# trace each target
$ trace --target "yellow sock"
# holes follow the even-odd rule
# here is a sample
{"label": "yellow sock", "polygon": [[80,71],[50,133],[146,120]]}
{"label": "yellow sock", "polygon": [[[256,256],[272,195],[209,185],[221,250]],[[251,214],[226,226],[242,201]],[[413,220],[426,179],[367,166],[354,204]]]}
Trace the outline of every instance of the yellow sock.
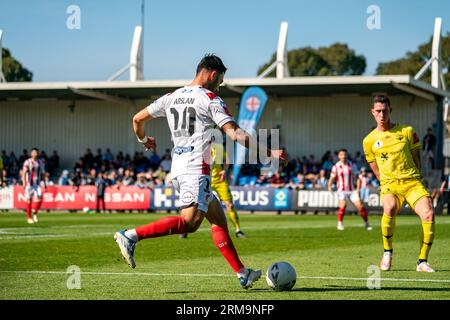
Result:
{"label": "yellow sock", "polygon": [[396,219],[395,217],[391,217],[383,213],[382,219],[381,222],[381,227],[383,239],[383,242],[384,250],[393,250],[393,244],[392,246],[394,232],[396,223]]}
{"label": "yellow sock", "polygon": [[233,223],[236,230],[240,230],[239,217],[237,211],[234,206],[229,210],[229,215],[232,222]]}
{"label": "yellow sock", "polygon": [[427,260],[434,239],[435,225],[434,221],[422,221],[422,225],[423,229],[422,239],[420,251],[419,260]]}

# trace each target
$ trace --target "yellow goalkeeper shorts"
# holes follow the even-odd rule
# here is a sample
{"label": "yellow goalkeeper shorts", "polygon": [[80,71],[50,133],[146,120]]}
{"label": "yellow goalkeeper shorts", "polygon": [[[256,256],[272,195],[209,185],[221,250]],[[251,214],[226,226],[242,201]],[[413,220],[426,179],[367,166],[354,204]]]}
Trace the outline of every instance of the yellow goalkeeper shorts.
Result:
{"label": "yellow goalkeeper shorts", "polygon": [[213,191],[215,191],[218,195],[221,201],[232,201],[232,197],[230,189],[228,183],[224,181],[221,181],[217,182],[213,182],[211,186]]}
{"label": "yellow goalkeeper shorts", "polygon": [[430,197],[429,193],[424,186],[421,180],[417,179],[410,179],[406,180],[400,180],[397,182],[393,182],[382,185],[380,194],[381,196],[381,201],[383,200],[383,196],[388,195],[394,195],[398,199],[399,203],[399,208],[402,207],[405,201],[409,204],[412,209],[414,209],[414,206],[417,201],[424,197]]}

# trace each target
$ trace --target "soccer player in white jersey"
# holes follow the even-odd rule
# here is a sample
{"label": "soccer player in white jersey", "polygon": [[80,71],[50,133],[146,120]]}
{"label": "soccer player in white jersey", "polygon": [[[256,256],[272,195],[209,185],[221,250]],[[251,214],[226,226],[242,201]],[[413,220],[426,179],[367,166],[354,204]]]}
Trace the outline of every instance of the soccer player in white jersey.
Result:
{"label": "soccer player in white jersey", "polygon": [[[154,137],[146,136],[144,132],[144,122],[157,117],[166,117],[171,131],[172,139],[174,143],[171,172],[173,185],[180,194],[181,207],[179,216],[170,216],[149,224],[129,230],[117,231],[114,237],[126,262],[133,268],[135,267],[134,252],[136,242],[148,238],[154,238],[173,234],[194,233],[198,228],[205,217],[212,225],[212,238],[220,252],[236,273],[242,287],[246,289],[251,287],[261,276],[261,270],[246,268],[240,260],[229,234],[227,224],[227,220],[219,201],[211,192],[210,160],[211,154],[211,128],[217,126],[223,130],[230,138],[247,147],[256,144],[248,134],[237,125],[222,99],[215,94],[223,80],[226,68],[220,58],[214,55],[206,55],[199,63],[195,78],[190,84],[160,98],[136,114],[133,119],[133,128],[139,142],[143,144],[146,149],[155,150],[156,142]],[[267,149],[267,155],[286,162],[286,155],[284,151]]]}
{"label": "soccer player in white jersey", "polygon": [[365,223],[365,229],[369,231],[373,228],[369,225],[367,212],[362,203],[359,196],[359,190],[355,190],[355,170],[351,162],[348,161],[348,153],[346,149],[341,149],[338,154],[339,161],[332,167],[330,178],[328,182],[328,190],[332,192],[332,187],[335,180],[337,180],[337,190],[339,202],[338,217],[338,222],[337,229],[342,231],[344,228],[343,220],[347,203],[348,200],[352,201],[355,206],[358,210]]}
{"label": "soccer player in white jersey", "polygon": [[[42,202],[42,189],[41,184],[43,181],[44,169],[42,164],[38,157],[39,157],[39,151],[36,147],[31,150],[31,157],[24,162],[22,172],[22,184],[25,190],[25,196],[28,202],[26,211],[27,213],[27,221],[29,224],[38,223],[38,212],[41,206]],[[37,198],[37,202],[32,217],[32,208],[33,198]]]}

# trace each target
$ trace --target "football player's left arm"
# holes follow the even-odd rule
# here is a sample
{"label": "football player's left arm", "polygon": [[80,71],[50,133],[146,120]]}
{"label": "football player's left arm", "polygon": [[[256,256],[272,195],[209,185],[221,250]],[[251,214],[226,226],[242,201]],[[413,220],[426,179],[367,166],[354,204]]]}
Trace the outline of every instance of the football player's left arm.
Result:
{"label": "football player's left arm", "polygon": [[259,150],[266,148],[267,152],[266,156],[279,159],[286,164],[287,158],[286,152],[282,149],[272,150],[267,147],[261,143],[259,143],[251,136],[244,130],[238,126],[236,122],[232,121],[228,121],[230,122],[225,123],[221,128],[232,140],[237,142],[246,148],[248,148],[252,145],[257,145]]}

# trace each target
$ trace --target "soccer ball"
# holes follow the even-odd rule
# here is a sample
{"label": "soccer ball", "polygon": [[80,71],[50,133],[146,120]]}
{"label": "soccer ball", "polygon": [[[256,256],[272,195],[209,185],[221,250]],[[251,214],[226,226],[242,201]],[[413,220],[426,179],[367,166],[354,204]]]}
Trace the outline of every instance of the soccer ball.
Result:
{"label": "soccer ball", "polygon": [[85,213],[89,213],[90,210],[89,207],[88,208],[87,206],[83,208],[83,212]]}
{"label": "soccer ball", "polygon": [[295,270],[292,265],[286,262],[274,262],[268,269],[266,273],[266,279],[268,286],[277,291],[287,291],[291,290],[294,286],[296,282],[297,275]]}

